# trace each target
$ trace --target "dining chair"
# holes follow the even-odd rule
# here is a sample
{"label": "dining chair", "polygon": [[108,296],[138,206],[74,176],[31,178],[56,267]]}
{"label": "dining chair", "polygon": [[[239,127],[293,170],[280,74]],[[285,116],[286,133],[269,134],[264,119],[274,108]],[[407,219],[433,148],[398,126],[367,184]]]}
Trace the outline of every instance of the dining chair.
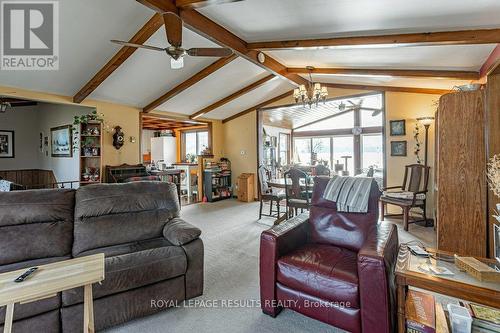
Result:
{"label": "dining chair", "polygon": [[312,195],[312,191],[311,186],[309,183],[309,176],[303,171],[296,168],[292,168],[284,173],[285,187],[286,203],[287,219],[294,214],[297,215],[299,208],[302,213],[304,210],[309,210],[310,206],[310,199]]}
{"label": "dining chair", "polygon": [[[381,221],[383,221],[385,217],[394,216],[403,216],[404,230],[408,232],[408,226],[410,223],[421,222],[425,222],[425,225],[428,226],[428,220],[426,214],[426,197],[428,190],[430,167],[419,164],[405,165],[405,172],[402,185],[383,188],[384,192],[379,201]],[[422,211],[422,219],[410,221],[409,213],[412,208],[420,208]],[[385,214],[387,205],[390,204],[398,206],[402,208],[403,212],[402,214]],[[386,192],[390,189],[401,189],[401,191],[393,192]]]}
{"label": "dining chair", "polygon": [[330,172],[331,172],[329,168],[322,164],[319,164],[315,166],[314,165],[315,175],[320,176],[330,176]]}
{"label": "dining chair", "polygon": [[[268,182],[271,178],[271,172],[264,166],[260,166],[258,170],[258,176],[260,192],[260,197],[259,220],[260,220],[262,216],[266,216],[280,218],[280,202],[285,199],[285,193],[276,191],[276,190],[268,186]],[[269,202],[270,206],[269,215],[262,213],[263,207],[264,202]],[[273,205],[276,201],[276,210],[273,210]]]}

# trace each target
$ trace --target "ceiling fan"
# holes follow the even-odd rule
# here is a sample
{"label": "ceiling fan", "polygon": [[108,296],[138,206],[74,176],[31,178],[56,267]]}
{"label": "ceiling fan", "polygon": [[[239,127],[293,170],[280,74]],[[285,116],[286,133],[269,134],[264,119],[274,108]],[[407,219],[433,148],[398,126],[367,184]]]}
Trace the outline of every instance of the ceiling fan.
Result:
{"label": "ceiling fan", "polygon": [[163,15],[169,47],[163,48],[147,45],[136,44],[118,40],[110,40],[114,43],[125,46],[139,48],[163,52],[167,53],[171,58],[171,69],[181,69],[184,65],[183,57],[187,55],[198,57],[227,57],[233,54],[232,50],[228,48],[194,48],[186,49],[182,47],[182,30],[183,22],[178,16],[172,13],[164,13]]}

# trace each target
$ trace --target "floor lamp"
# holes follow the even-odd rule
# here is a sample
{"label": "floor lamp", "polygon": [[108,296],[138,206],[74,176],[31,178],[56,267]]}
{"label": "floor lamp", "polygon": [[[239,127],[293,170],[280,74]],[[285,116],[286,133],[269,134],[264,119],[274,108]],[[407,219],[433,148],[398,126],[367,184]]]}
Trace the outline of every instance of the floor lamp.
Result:
{"label": "floor lamp", "polygon": [[421,117],[417,118],[417,121],[425,127],[425,141],[424,160],[424,164],[427,168],[428,164],[428,133],[430,125],[433,123],[435,118],[431,116],[426,116],[428,117]]}

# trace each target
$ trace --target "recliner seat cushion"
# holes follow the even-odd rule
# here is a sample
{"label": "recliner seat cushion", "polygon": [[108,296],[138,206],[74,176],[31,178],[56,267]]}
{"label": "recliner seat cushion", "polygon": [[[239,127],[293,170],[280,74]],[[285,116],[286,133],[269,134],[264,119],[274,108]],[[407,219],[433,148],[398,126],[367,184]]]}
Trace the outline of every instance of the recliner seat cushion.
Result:
{"label": "recliner seat cushion", "polygon": [[180,208],[175,184],[169,183],[149,182],[136,182],[120,184],[100,184],[86,186],[78,189],[76,194],[73,255],[77,256],[82,252],[102,247],[161,237],[164,225],[171,219],[178,216]]}
{"label": "recliner seat cushion", "polygon": [[[105,280],[100,284],[93,284],[93,296],[95,299],[144,286],[161,281],[177,277],[185,274],[187,269],[187,260],[185,252],[181,247],[175,246],[165,246],[163,247],[145,249],[140,251],[111,256],[105,258]],[[68,306],[74,304],[83,302],[83,288],[80,287],[63,292],[62,297],[63,305]],[[106,254],[107,249],[100,249],[96,252],[102,252]],[[116,247],[113,247],[112,251],[116,251]]]}
{"label": "recliner seat cushion", "polygon": [[34,259],[70,255],[73,238],[73,219],[75,191],[70,189],[53,189],[51,190],[34,190],[11,192],[0,192],[0,265],[4,265]]}
{"label": "recliner seat cushion", "polygon": [[343,302],[346,306],[349,301],[349,307],[359,309],[359,293],[357,267],[357,254],[346,249],[328,245],[314,244],[307,244],[280,258],[277,265],[277,281],[290,288],[333,302]]}

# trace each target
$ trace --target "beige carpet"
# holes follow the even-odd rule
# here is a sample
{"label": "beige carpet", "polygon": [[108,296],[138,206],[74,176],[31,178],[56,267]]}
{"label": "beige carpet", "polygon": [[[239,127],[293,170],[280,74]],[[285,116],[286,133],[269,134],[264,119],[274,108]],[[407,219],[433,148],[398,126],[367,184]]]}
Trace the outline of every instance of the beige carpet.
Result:
{"label": "beige carpet", "polygon": [[[272,224],[272,219],[266,218],[258,222],[258,203],[242,203],[235,200],[226,200],[221,202],[190,205],[183,208],[181,215],[185,220],[199,227],[202,231],[202,236],[205,246],[205,295],[195,299],[208,305],[212,304],[221,305],[225,300],[236,302],[235,307],[207,307],[173,308],[151,316],[139,319],[111,329],[107,332],[233,332],[339,332],[332,327],[289,310],[285,310],[275,319],[265,315],[261,311],[254,303],[259,300],[258,261],[260,233]],[[405,242],[415,239],[417,235],[427,246],[433,246],[435,241],[433,229],[411,225],[409,234],[400,229],[400,241]],[[243,304],[247,307],[238,307]]]}

